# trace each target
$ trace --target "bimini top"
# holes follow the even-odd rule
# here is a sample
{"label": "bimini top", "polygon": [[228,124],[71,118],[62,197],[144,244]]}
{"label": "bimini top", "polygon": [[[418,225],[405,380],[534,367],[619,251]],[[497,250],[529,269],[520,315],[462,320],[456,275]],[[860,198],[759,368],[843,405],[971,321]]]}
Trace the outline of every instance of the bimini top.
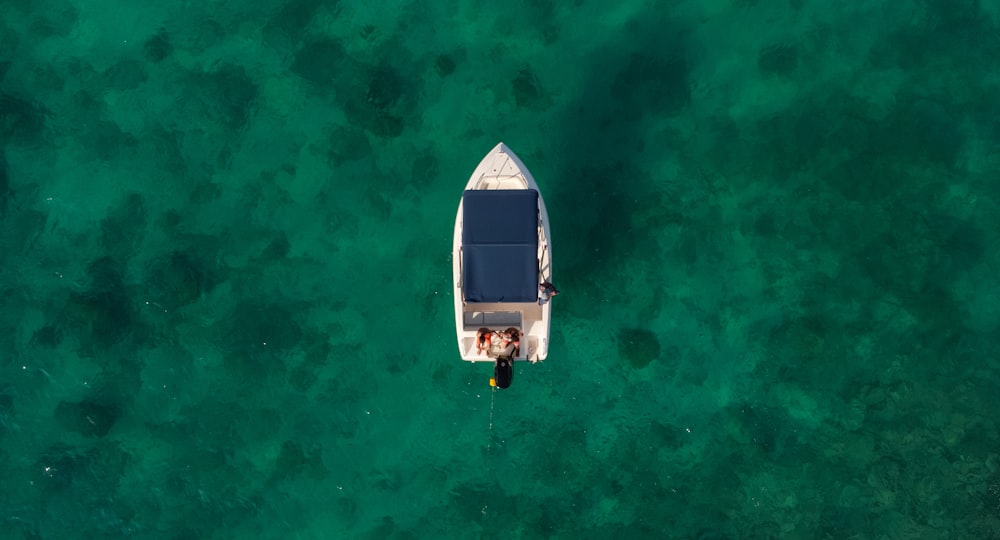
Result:
{"label": "bimini top", "polygon": [[514,190],[465,190],[463,197],[462,263],[465,302],[536,302],[538,297],[538,192],[532,189]]}

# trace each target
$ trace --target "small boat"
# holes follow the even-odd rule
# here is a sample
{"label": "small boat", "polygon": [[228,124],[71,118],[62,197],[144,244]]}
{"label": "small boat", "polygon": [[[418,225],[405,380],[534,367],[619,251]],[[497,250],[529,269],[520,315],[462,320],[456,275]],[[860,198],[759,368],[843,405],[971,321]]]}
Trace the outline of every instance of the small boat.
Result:
{"label": "small boat", "polygon": [[453,273],[456,291],[454,296],[457,342],[461,359],[471,362],[494,362],[496,375],[490,383],[502,388],[509,385],[514,361],[538,362],[546,359],[549,345],[551,306],[543,287],[552,282],[550,228],[546,206],[534,178],[519,158],[501,142],[483,158],[470,177],[458,207],[453,239]]}

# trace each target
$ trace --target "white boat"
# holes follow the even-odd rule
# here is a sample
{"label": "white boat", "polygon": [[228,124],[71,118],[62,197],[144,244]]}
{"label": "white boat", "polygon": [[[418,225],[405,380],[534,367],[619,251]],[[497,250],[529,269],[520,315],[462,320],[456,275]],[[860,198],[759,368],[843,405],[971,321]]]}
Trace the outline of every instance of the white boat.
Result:
{"label": "white boat", "polygon": [[[453,273],[456,290],[454,295],[457,342],[461,359],[471,362],[485,361],[499,364],[508,355],[512,361],[538,362],[546,359],[549,346],[551,303],[540,299],[540,285],[552,282],[550,227],[546,206],[534,178],[519,158],[501,142],[483,158],[470,177],[458,207],[453,239]],[[509,330],[516,330],[520,346],[512,354],[503,334]],[[480,334],[490,335],[486,349],[480,350]],[[509,380],[501,382],[498,375],[497,386],[504,387]]]}

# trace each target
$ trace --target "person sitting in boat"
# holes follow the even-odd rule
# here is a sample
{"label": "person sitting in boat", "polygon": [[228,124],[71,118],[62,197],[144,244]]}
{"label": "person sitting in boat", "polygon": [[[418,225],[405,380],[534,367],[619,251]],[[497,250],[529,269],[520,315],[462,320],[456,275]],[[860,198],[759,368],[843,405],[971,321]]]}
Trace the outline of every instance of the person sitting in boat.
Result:
{"label": "person sitting in boat", "polygon": [[518,329],[511,327],[506,330],[502,335],[503,345],[505,354],[513,358],[519,356],[519,341],[520,335]]}
{"label": "person sitting in boat", "polygon": [[481,355],[484,350],[488,352],[490,349],[493,332],[486,328],[480,328],[477,333],[476,343],[477,345],[477,353]]}
{"label": "person sitting in boat", "polygon": [[538,304],[543,305],[549,301],[551,297],[558,295],[559,291],[549,282],[543,282],[539,287],[539,291]]}

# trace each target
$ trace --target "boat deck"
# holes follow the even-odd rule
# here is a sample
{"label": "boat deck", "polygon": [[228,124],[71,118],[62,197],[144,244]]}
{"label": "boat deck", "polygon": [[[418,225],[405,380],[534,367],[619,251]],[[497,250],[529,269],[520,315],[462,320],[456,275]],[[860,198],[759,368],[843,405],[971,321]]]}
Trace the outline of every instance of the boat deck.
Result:
{"label": "boat deck", "polygon": [[467,303],[463,309],[464,325],[462,339],[462,355],[464,359],[475,361],[492,361],[503,350],[500,338],[493,338],[491,349],[480,354],[476,352],[476,336],[480,328],[487,328],[493,331],[501,332],[511,327],[518,329],[522,333],[520,353],[514,360],[532,360],[538,347],[539,338],[544,336],[543,307],[535,303]]}
{"label": "boat deck", "polygon": [[485,176],[481,177],[477,185],[477,189],[484,190],[522,189],[526,189],[527,183],[521,175],[514,176]]}
{"label": "boat deck", "polygon": [[[476,331],[465,333],[461,342],[461,351],[463,360],[474,362],[486,361],[493,362],[504,349],[501,338],[494,336],[491,341],[491,347],[486,351],[477,354],[476,345]],[[539,337],[525,334],[521,338],[520,354],[514,358],[515,361],[529,361],[534,362],[538,361],[536,354],[538,347]],[[489,330],[501,332],[507,328],[491,328]]]}

